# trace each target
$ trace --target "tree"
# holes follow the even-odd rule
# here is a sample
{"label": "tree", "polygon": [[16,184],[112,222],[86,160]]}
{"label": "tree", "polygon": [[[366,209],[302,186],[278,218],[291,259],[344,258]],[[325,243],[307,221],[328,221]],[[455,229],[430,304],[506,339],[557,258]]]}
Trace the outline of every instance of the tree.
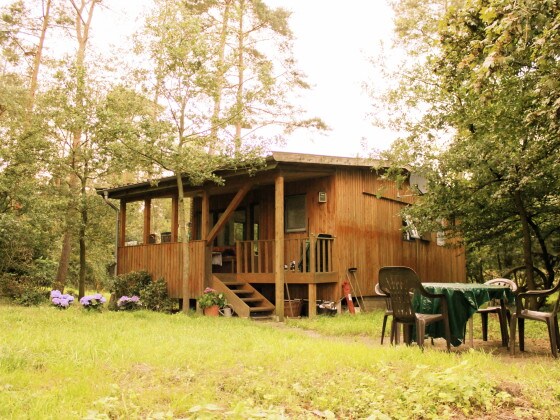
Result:
{"label": "tree", "polygon": [[[216,169],[230,169],[261,164],[268,142],[255,133],[260,129],[274,123],[290,127],[311,125],[318,121],[298,122],[288,119],[294,112],[286,103],[286,88],[281,80],[286,79],[291,87],[296,83],[305,88],[300,75],[293,70],[293,60],[287,60],[281,74],[275,76],[273,62],[257,50],[258,34],[265,40],[263,32],[271,30],[283,36],[291,35],[287,29],[287,13],[280,9],[273,11],[260,1],[195,1],[158,0],[152,15],[148,17],[145,30],[138,38],[139,51],[150,58],[149,67],[145,68],[141,85],[154,97],[154,125],[158,130],[146,143],[128,142],[126,146],[144,161],[145,167],[171,171],[177,179],[179,210],[179,241],[185,241],[188,236],[185,212],[190,206],[183,195],[183,178],[193,185],[208,180],[221,181],[215,174]],[[184,290],[188,290],[188,253],[185,246],[184,265]],[[284,51],[289,52],[288,45],[281,41]]]}
{"label": "tree", "polygon": [[[421,41],[421,68],[414,66],[402,77],[398,92],[392,92],[393,104],[404,98],[423,112],[413,113],[415,120],[407,119],[403,125],[410,134],[395,146],[392,157],[402,156],[429,179],[430,192],[422,197],[421,203],[410,211],[424,229],[445,229],[447,234],[461,237],[471,249],[493,246],[499,251],[506,244],[515,243],[522,251],[522,263],[527,267],[527,287],[535,288],[532,266],[543,266],[548,274],[545,288],[552,284],[559,258],[550,249],[551,240],[558,234],[560,138],[558,134],[558,84],[552,80],[558,75],[556,26],[559,7],[555,2],[526,1],[513,3],[501,0],[456,2],[434,15],[438,23],[427,33],[401,31],[401,41],[408,46]],[[436,142],[443,134],[447,143]],[[417,27],[427,28],[424,20]]]}

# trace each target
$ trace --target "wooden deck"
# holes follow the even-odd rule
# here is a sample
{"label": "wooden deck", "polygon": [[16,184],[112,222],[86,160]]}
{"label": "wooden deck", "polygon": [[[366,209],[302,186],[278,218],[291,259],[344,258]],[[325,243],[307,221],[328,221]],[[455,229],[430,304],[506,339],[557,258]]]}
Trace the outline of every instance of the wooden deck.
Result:
{"label": "wooden deck", "polygon": [[[165,243],[124,246],[118,248],[118,274],[144,270],[149,272],[154,280],[164,278],[167,282],[169,295],[173,298],[183,298],[183,248],[186,244],[170,242]],[[306,285],[338,282],[339,274],[333,270],[333,250],[334,238],[311,238],[290,239],[285,241],[285,254],[288,262],[285,274],[285,283]],[[273,264],[274,240],[260,240],[258,241],[241,241],[236,244],[236,253],[235,276],[242,276],[245,282],[258,284],[275,284]],[[205,286],[203,277],[205,241],[190,241],[189,246],[190,255],[189,286],[189,297],[196,298],[202,294]]]}

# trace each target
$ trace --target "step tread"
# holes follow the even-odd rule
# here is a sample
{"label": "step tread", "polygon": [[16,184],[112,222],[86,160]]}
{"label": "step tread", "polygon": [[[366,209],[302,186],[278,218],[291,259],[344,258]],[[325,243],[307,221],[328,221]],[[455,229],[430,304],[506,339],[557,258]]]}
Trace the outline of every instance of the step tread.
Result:
{"label": "step tread", "polygon": [[274,315],[272,314],[270,315],[265,315],[251,316],[250,319],[253,320],[257,321],[264,320],[269,320],[274,319]]}
{"label": "step tread", "polygon": [[275,310],[275,307],[273,306],[263,306],[259,307],[250,307],[250,312],[262,312],[271,311]]}
{"label": "step tread", "polygon": [[264,301],[265,299],[261,297],[247,297],[245,298],[241,298],[242,301],[247,303],[248,302],[255,302]]}
{"label": "step tread", "polygon": [[223,281],[222,283],[227,286],[242,286],[247,284],[246,282],[230,281]]}
{"label": "step tread", "polygon": [[251,294],[254,292],[251,290],[233,290],[231,291],[237,294]]}

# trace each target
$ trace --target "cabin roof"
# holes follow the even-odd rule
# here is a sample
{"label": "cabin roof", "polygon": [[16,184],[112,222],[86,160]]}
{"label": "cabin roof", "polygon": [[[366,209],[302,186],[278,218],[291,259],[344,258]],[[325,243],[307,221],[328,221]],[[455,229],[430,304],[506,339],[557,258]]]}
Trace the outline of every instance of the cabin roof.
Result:
{"label": "cabin roof", "polygon": [[[330,156],[283,152],[274,152],[266,158],[264,167],[251,172],[245,169],[217,171],[215,173],[225,180],[224,185],[218,185],[212,181],[207,181],[201,185],[193,185],[183,178],[185,194],[193,196],[204,190],[226,193],[230,191],[235,192],[243,184],[250,182],[256,185],[268,185],[273,184],[275,175],[281,172],[287,182],[332,175],[338,167],[385,168],[389,167],[389,163],[385,161],[372,159]],[[97,193],[107,198],[133,200],[148,197],[161,197],[174,194],[177,187],[177,180],[175,175],[158,179],[108,188],[97,188]]]}

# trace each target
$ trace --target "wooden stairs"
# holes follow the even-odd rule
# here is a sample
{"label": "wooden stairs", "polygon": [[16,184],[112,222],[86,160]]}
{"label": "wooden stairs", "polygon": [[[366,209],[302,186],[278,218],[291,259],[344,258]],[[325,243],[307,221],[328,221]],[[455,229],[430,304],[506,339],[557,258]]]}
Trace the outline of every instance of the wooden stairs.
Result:
{"label": "wooden stairs", "polygon": [[241,280],[234,274],[227,274],[223,273],[218,275],[214,274],[212,287],[216,290],[225,294],[229,306],[233,308],[234,313],[240,317],[249,318],[257,320],[266,319],[271,319],[275,314],[275,306],[248,283]]}

